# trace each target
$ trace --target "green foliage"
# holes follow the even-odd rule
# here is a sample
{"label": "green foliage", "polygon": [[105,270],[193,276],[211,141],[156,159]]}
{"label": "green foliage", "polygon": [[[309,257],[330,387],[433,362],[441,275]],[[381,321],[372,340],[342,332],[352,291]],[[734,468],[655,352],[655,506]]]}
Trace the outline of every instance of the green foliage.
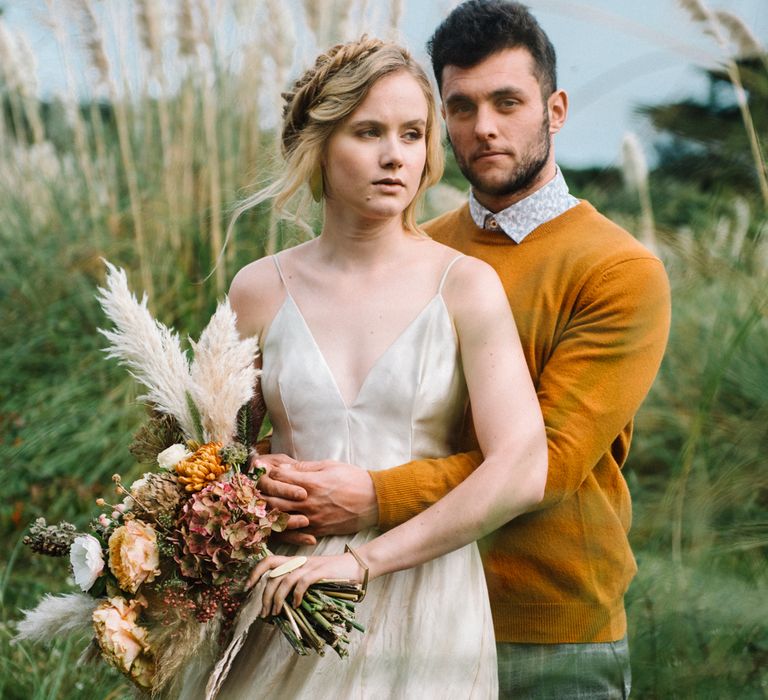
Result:
{"label": "green foliage", "polygon": [[[661,136],[657,142],[659,174],[682,180],[708,194],[724,193],[751,196],[759,193],[755,165],[741,114],[728,73],[721,69],[704,70],[710,85],[707,95],[703,100],[685,99],[678,102],[638,108],[639,112],[647,116]],[[737,60],[738,69],[748,98],[748,106],[758,134],[768,134],[768,75],[764,56]]]}
{"label": "green foliage", "polygon": [[[47,647],[11,643],[13,622],[45,592],[67,591],[66,562],[33,555],[20,544],[25,528],[39,515],[84,526],[93,515],[96,497],[110,498],[110,476],[118,471],[127,483],[142,470],[127,451],[133,434],[146,418],[133,381],[116,363],[104,361],[98,328],[106,322],[93,295],[104,274],[101,256],[128,269],[132,289],[151,289],[150,304],[161,321],[195,337],[209,317],[234,270],[268,250],[294,244],[304,236],[290,225],[275,224],[263,206],[241,218],[218,275],[206,280],[222,247],[216,238],[227,224],[226,208],[251,181],[265,178],[275,146],[258,112],[259,69],[239,76],[216,64],[212,88],[191,71],[162,99],[144,92],[120,111],[117,103],[90,96],[70,116],[59,102],[27,104],[4,92],[0,120],[7,128],[0,142],[0,406],[0,457],[4,490],[0,505],[0,697],[14,699],[129,697],[128,683],[104,665],[76,667],[83,640],[58,641]],[[768,657],[768,571],[768,476],[763,465],[768,448],[768,335],[766,223],[741,118],[720,73],[711,70],[709,99],[644,109],[662,136],[659,167],[649,181],[659,246],[673,285],[673,325],[667,354],[656,383],[639,416],[627,476],[635,506],[632,540],[640,568],[627,597],[636,698],[765,698]],[[631,231],[639,231],[640,204],[624,187],[618,169],[565,172],[572,190]],[[758,133],[768,133],[766,72],[758,64],[740,63]],[[462,191],[467,185],[449,153],[445,181]],[[126,160],[118,132],[122,119],[133,159]],[[45,141],[34,143],[35,113],[44,125]],[[255,431],[244,411],[240,431]],[[82,126],[83,140],[76,139],[73,124]]]}

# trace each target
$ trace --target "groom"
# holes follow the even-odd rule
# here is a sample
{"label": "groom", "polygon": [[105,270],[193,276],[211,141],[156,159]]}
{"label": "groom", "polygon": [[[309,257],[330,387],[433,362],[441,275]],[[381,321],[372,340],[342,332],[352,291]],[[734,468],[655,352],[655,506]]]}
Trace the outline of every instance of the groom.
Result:
{"label": "groom", "polygon": [[[451,144],[460,168],[472,186],[468,203],[424,226],[433,238],[491,263],[504,283],[542,409],[548,437],[549,473],[545,497],[536,509],[511,521],[481,543],[497,639],[501,697],[622,698],[629,694],[630,675],[623,596],[637,568],[627,539],[632,505],[622,472],[631,440],[633,419],[658,370],[668,334],[670,307],[668,282],[660,261],[623,230],[598,213],[588,202],[572,197],[554,158],[554,137],[567,120],[568,95],[556,86],[555,49],[523,5],[502,0],[470,0],[458,6],[434,32],[429,48]],[[469,432],[465,439],[466,452],[442,459],[420,460],[388,470],[369,472],[336,461],[289,465],[281,455],[266,458],[275,467],[260,483],[274,505],[294,513],[292,539],[303,544],[327,534],[347,534],[374,525],[387,530],[425,509],[466,477],[482,461]]]}

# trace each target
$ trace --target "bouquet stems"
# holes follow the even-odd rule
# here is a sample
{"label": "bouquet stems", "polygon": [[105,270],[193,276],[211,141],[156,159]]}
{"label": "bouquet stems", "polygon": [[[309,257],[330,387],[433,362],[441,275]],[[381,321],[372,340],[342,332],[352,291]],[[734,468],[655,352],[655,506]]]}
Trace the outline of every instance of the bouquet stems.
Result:
{"label": "bouquet stems", "polygon": [[331,647],[342,659],[348,655],[349,633],[353,628],[364,633],[364,628],[354,617],[354,603],[362,598],[362,589],[360,585],[350,581],[335,580],[333,581],[322,581],[309,587],[299,607],[294,607],[285,602],[280,613],[269,620],[279,628],[298,655],[306,655],[312,650],[324,656],[326,645]]}

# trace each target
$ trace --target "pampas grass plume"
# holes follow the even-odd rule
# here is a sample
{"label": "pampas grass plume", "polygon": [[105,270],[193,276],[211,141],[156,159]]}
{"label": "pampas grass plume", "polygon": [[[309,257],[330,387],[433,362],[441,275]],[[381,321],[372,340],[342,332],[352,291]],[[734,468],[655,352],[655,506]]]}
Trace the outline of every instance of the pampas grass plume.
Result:
{"label": "pampas grass plume", "polygon": [[757,56],[765,54],[765,49],[757,38],[742,19],[731,12],[725,11],[716,11],[715,16],[720,25],[726,30],[737,49],[737,55],[746,58]]}
{"label": "pampas grass plume", "polygon": [[116,326],[115,330],[98,330],[109,340],[108,357],[118,359],[121,364],[127,366],[132,376],[148,389],[148,393],[138,398],[151,402],[157,409],[174,417],[188,439],[197,439],[195,424],[188,405],[187,394],[189,383],[189,364],[176,334],[153,318],[147,308],[146,294],[140,304],[128,288],[125,272],[104,260],[108,270],[106,286],[99,289],[98,299],[106,314]]}
{"label": "pampas grass plume", "polygon": [[200,413],[205,441],[229,442],[236,431],[237,410],[251,399],[259,372],[253,364],[259,348],[256,337],[241,339],[236,326],[236,316],[226,298],[220,305],[201,335],[197,343],[190,341],[194,350],[194,359],[190,368],[190,394]]}
{"label": "pampas grass plume", "polygon": [[626,185],[637,193],[647,186],[648,176],[648,168],[645,156],[637,136],[631,132],[626,132],[623,138],[622,145],[622,172]]}
{"label": "pampas grass plume", "polygon": [[19,641],[29,640],[34,642],[49,641],[61,635],[76,633],[92,633],[92,615],[100,600],[88,595],[76,593],[56,596],[49,594],[45,595],[34,609],[23,611],[24,618],[16,624],[17,634],[14,639]]}

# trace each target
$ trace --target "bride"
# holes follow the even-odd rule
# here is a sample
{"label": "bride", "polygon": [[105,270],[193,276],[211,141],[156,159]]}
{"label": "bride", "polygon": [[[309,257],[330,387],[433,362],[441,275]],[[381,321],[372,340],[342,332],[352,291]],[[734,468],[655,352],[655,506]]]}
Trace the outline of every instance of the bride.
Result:
{"label": "bride", "polygon": [[[362,562],[370,567],[369,593],[356,612],[367,632],[353,635],[347,660],[334,655],[298,657],[274,627],[254,622],[218,697],[331,698],[496,698],[497,692],[494,634],[482,567],[475,540],[540,500],[547,472],[543,423],[506,298],[496,274],[488,265],[430,240],[414,224],[418,196],[441,177],[442,163],[439,127],[429,79],[403,48],[367,37],[323,53],[286,96],[281,144],[287,161],[282,178],[244,203],[242,210],[270,196],[279,208],[308,183],[314,197],[324,203],[323,231],[317,238],[244,267],[232,282],[230,297],[242,335],[259,337],[263,362],[262,389],[273,427],[272,449],[300,460],[335,459],[375,469],[454,452],[469,398],[476,432],[486,458],[475,474],[446,498],[405,525],[381,536],[373,529],[348,537],[329,537],[286,554],[312,555],[304,566],[266,585],[262,615],[278,610],[289,593],[299,598],[309,584],[321,578],[363,578]],[[287,559],[275,554],[254,569],[251,582]],[[343,553],[349,544],[358,556]]]}

